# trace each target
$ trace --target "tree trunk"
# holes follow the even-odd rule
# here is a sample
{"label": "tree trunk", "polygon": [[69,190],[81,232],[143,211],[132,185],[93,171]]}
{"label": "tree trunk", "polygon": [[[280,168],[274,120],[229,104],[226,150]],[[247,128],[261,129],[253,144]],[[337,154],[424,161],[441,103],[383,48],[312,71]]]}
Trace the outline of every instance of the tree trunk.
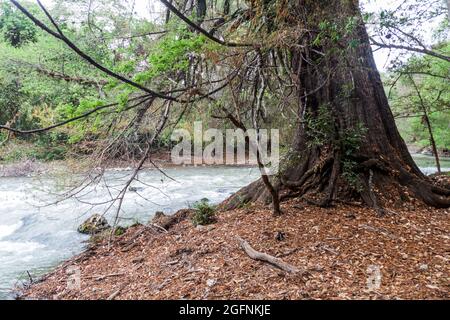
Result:
{"label": "tree trunk", "polygon": [[[282,20],[278,16],[277,25],[291,24],[308,31],[302,33],[297,46],[290,50],[291,61],[290,72],[297,80],[298,108],[299,119],[295,138],[289,154],[282,160],[281,171],[272,181],[282,199],[295,196],[321,206],[331,205],[333,201],[361,199],[370,206],[377,208],[391,202],[405,201],[411,197],[423,200],[426,204],[438,207],[450,207],[450,190],[433,186],[430,180],[417,167],[397,129],[370,46],[368,35],[361,17],[358,1],[340,0],[321,1],[293,0],[289,2],[289,15]],[[224,203],[225,208],[235,208],[250,201],[270,202],[271,197],[260,180],[244,188]]]}
{"label": "tree trunk", "polygon": [[206,16],[207,8],[206,0],[197,0],[196,9],[196,21],[198,25],[201,25],[204,21]]}
{"label": "tree trunk", "polygon": [[425,108],[424,113],[424,117],[427,127],[429,133],[430,141],[435,159],[437,170],[439,174],[441,173],[441,169],[440,165],[439,154],[434,137],[432,126],[427,112]]}
{"label": "tree trunk", "polygon": [[437,170],[439,174],[441,173],[441,169],[440,165],[439,156],[434,136],[432,127],[428,114],[427,106],[426,106],[421,93],[412,75],[409,76],[409,77],[412,84],[418,96],[421,109],[422,109],[423,115],[423,119],[427,127],[428,131],[433,154],[434,154],[436,163]]}

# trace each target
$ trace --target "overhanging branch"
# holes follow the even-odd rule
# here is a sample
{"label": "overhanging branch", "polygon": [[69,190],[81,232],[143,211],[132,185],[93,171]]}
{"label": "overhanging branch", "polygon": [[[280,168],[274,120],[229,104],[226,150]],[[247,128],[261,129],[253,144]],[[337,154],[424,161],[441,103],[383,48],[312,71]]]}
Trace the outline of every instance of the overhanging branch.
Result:
{"label": "overhanging branch", "polygon": [[167,8],[169,10],[191,27],[211,40],[222,45],[230,47],[248,47],[252,46],[251,44],[239,43],[227,42],[215,37],[210,33],[189,19],[167,0],[160,0]]}
{"label": "overhanging branch", "polygon": [[32,69],[39,73],[51,78],[59,80],[63,80],[67,82],[74,82],[82,85],[99,86],[105,85],[109,82],[103,79],[97,80],[92,79],[73,76],[67,75],[63,73],[52,70],[47,69],[40,65],[26,62],[25,61],[11,60],[12,63]]}
{"label": "overhanging branch", "polygon": [[402,45],[398,45],[382,43],[377,41],[372,37],[370,39],[372,44],[380,48],[404,50],[419,53],[424,54],[438,58],[448,62],[450,62],[450,57],[431,50],[424,48],[420,48]]}
{"label": "overhanging branch", "polygon": [[15,0],[9,0],[37,26],[46,32],[65,43],[75,52],[82,58],[95,67],[108,75],[143,91],[155,97],[160,98],[171,101],[177,101],[177,99],[166,95],[162,93],[156,92],[120,75],[116,73],[105,67],[97,62],[87,54],[80,49],[71,41],[67,38],[57,25],[56,23],[42,4],[39,4],[44,11],[47,16],[57,30],[57,32],[53,31],[42,22],[38,19]]}
{"label": "overhanging branch", "polygon": [[[97,107],[80,115],[64,121],[58,123],[44,128],[35,129],[31,130],[22,130],[2,125],[0,125],[0,131],[5,130],[17,134],[21,134],[25,135],[41,133],[49,131],[54,129],[82,119],[87,117],[91,115],[104,109],[110,108],[118,105],[118,102],[109,104]],[[144,95],[130,100],[137,100],[142,98],[143,100],[136,103],[134,107],[138,106],[147,100],[146,98],[149,98],[149,95]]]}

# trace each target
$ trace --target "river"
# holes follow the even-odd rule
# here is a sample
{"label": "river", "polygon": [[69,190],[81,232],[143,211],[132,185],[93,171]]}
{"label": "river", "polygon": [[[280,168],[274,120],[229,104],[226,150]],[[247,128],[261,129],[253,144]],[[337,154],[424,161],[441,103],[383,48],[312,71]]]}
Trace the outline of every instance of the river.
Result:
{"label": "river", "polygon": [[[76,230],[79,224],[94,213],[102,213],[108,204],[93,206],[92,203],[106,202],[120,190],[120,185],[126,181],[129,172],[109,171],[105,174],[105,180],[101,183],[83,190],[78,196],[55,204],[67,188],[68,182],[77,179],[64,176],[31,178],[0,178],[0,299],[13,298],[11,288],[22,281],[29,280],[28,272],[34,279],[47,272],[63,261],[81,252],[88,237],[78,234]],[[221,167],[201,167],[197,168],[173,168],[164,170],[169,178],[154,169],[140,172],[139,179],[142,183],[137,182],[132,185],[138,192],[128,192],[123,203],[120,224],[125,226],[138,222],[146,223],[156,211],[162,211],[169,214],[190,206],[203,198],[207,198],[213,203],[218,203],[230,195],[259,177],[259,171],[253,168]],[[414,158],[423,171],[428,174],[434,173],[433,158],[419,155]],[[450,160],[442,161],[442,167],[450,171]],[[107,217],[112,220],[114,215],[112,211]]]}

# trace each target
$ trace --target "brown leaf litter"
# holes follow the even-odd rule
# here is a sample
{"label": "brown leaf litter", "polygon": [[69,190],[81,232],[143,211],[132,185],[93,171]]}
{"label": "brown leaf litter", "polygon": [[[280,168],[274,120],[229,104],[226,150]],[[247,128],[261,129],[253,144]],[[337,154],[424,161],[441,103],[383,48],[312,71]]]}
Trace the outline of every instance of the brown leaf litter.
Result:
{"label": "brown leaf litter", "polygon": [[[220,212],[214,225],[195,228],[188,218],[166,225],[172,227],[166,232],[151,225],[133,227],[110,245],[106,241],[92,247],[82,254],[66,262],[23,293],[24,299],[449,299],[449,247],[450,232],[449,209],[434,209],[425,207],[398,209],[392,215],[381,217],[372,209],[353,205],[340,204],[332,208],[318,208],[293,200],[283,204],[283,217],[274,217],[268,208],[256,205],[228,212]],[[241,248],[238,238],[243,239],[256,250],[270,255],[305,272],[289,273],[267,263],[251,259]],[[80,288],[70,285],[73,279],[69,271],[79,267],[81,277]]]}

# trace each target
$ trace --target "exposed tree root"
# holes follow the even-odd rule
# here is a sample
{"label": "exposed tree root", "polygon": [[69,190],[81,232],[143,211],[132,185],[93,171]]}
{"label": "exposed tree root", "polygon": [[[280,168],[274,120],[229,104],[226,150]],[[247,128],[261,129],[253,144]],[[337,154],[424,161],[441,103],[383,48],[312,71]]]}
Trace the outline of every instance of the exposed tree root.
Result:
{"label": "exposed tree root", "polygon": [[386,213],[386,211],[378,205],[378,202],[375,194],[373,188],[373,171],[371,168],[369,171],[368,190],[372,204],[373,208],[376,210],[379,215],[380,216],[384,216]]}
{"label": "exposed tree root", "polygon": [[[274,181],[274,185],[280,196],[280,201],[295,198],[300,198],[309,204],[321,207],[326,207],[337,201],[346,200],[363,201],[366,205],[375,209],[380,216],[393,212],[385,208],[384,201],[392,200],[396,203],[409,200],[400,198],[407,189],[416,198],[433,207],[442,208],[450,207],[450,189],[440,186],[434,185],[431,180],[424,176],[419,176],[404,169],[400,165],[395,170],[386,162],[376,159],[372,159],[361,162],[356,168],[361,186],[359,191],[353,190],[353,199],[349,195],[349,190],[353,188],[343,179],[339,162],[333,157],[329,157],[307,170],[298,180],[290,180],[282,175]],[[229,210],[241,207],[248,203],[255,202],[263,204],[270,204],[272,196],[267,192],[262,181],[258,180],[240,191],[224,202],[222,207]]]}
{"label": "exposed tree root", "polygon": [[405,170],[400,170],[399,179],[401,183],[407,185],[414,193],[417,197],[421,199],[427,204],[434,207],[439,208],[446,208],[450,207],[450,189],[448,189],[433,185],[430,180],[423,180],[419,179]]}

